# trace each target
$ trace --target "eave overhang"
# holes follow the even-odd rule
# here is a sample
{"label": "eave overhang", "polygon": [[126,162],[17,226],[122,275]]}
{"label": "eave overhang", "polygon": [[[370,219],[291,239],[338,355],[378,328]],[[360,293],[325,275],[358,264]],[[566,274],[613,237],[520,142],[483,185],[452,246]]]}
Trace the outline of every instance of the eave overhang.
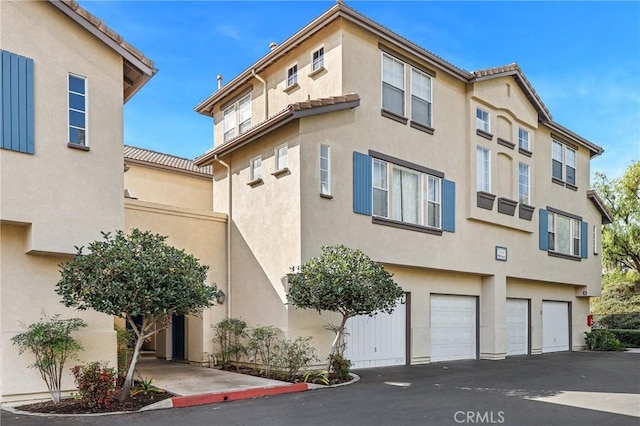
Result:
{"label": "eave overhang", "polygon": [[587,190],[587,198],[592,201],[598,210],[601,214],[602,218],[602,224],[609,224],[613,222],[613,218],[601,199],[595,190]]}

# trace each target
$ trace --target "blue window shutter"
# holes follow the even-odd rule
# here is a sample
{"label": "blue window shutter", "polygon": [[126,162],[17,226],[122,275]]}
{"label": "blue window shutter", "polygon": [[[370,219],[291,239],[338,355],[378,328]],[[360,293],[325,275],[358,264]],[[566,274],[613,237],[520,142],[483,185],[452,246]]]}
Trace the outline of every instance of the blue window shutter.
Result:
{"label": "blue window shutter", "polygon": [[443,195],[442,204],[442,230],[448,232],[455,232],[455,182],[444,179],[442,181],[442,191]]}
{"label": "blue window shutter", "polygon": [[34,93],[33,60],[28,58],[5,51],[0,51],[1,55],[0,64],[1,73],[0,90],[2,94],[2,100],[0,118],[0,136],[2,148],[25,153],[34,154]]}
{"label": "blue window shutter", "polygon": [[353,156],[353,210],[355,213],[372,216],[372,157],[358,152],[354,151]]}
{"label": "blue window shutter", "polygon": [[548,244],[549,239],[548,234],[548,212],[543,209],[539,209],[539,246],[540,250],[546,251],[549,249]]}
{"label": "blue window shutter", "polygon": [[581,257],[585,259],[588,258],[589,245],[588,243],[589,227],[588,223],[583,221],[581,224]]}

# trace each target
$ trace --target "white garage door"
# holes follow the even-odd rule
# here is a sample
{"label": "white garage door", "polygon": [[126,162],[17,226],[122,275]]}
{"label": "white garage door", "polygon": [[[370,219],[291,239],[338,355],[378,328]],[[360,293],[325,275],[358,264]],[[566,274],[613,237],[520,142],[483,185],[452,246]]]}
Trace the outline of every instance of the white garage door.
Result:
{"label": "white garage door", "polygon": [[365,368],[395,365],[404,365],[406,361],[406,305],[398,303],[392,314],[380,313],[372,317],[365,315],[351,318],[346,322],[346,327],[349,334],[346,339],[345,357],[352,362],[352,368]]}
{"label": "white garage door", "polygon": [[542,305],[543,335],[543,353],[562,351],[569,351],[569,307],[568,302],[561,302],[543,301]]}
{"label": "white garage door", "polygon": [[529,305],[527,300],[521,299],[507,299],[506,306],[507,347],[507,355],[522,355],[528,353],[528,329]]}
{"label": "white garage door", "polygon": [[475,359],[477,354],[476,341],[477,322],[476,317],[476,298],[467,296],[431,295],[430,300],[431,362],[450,360]]}

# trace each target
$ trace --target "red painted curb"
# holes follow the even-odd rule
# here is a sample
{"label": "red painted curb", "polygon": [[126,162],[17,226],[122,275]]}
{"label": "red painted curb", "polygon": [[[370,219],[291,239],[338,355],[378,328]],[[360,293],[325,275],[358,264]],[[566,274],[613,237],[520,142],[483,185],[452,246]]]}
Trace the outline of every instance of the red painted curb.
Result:
{"label": "red painted curb", "polygon": [[244,390],[194,395],[172,397],[172,404],[174,408],[184,407],[231,401],[274,395],[306,391],[310,388],[307,383],[297,383],[288,385],[263,388],[256,388]]}

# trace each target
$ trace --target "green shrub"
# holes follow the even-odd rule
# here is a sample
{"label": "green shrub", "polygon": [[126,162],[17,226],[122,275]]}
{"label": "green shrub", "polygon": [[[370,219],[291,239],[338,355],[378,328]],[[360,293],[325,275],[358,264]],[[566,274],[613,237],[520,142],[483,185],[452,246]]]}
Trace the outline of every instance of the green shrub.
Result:
{"label": "green shrub", "polygon": [[81,345],[70,333],[88,325],[82,319],[76,318],[63,320],[59,318],[59,314],[49,318],[44,313],[42,318],[37,322],[29,325],[25,331],[11,338],[13,344],[19,346],[19,353],[23,354],[27,349],[35,355],[35,362],[29,366],[38,369],[51,395],[52,401],[56,404],[60,402],[61,396],[61,382],[64,363],[70,357],[74,357],[75,353],[83,349]]}
{"label": "green shrub", "polygon": [[271,365],[273,357],[273,347],[277,340],[277,336],[280,332],[279,329],[271,326],[255,327],[249,335],[249,340],[247,346],[247,350],[258,368],[265,377],[270,377],[271,371]]}
{"label": "green shrub", "polygon": [[280,340],[274,343],[274,348],[272,364],[273,373],[274,377],[289,381],[294,380],[301,370],[313,362],[319,361],[315,353],[315,349],[311,345],[311,337],[302,338],[302,336],[294,340]]}
{"label": "green shrub", "polygon": [[240,356],[247,353],[247,350],[243,343],[243,339],[247,337],[246,329],[247,325],[245,321],[238,319],[230,318],[232,319],[226,319],[218,323],[215,328],[215,341],[219,347],[219,359],[223,368],[229,368],[233,359],[236,363],[240,361]]}
{"label": "green shrub", "polygon": [[624,347],[632,347],[636,348],[640,347],[640,330],[622,330],[614,329],[609,331],[615,335],[616,337]]}
{"label": "green shrub", "polygon": [[126,374],[132,358],[133,352],[133,346],[135,345],[136,337],[134,332],[130,329],[115,327],[117,335],[117,369],[119,377],[124,377]]}
{"label": "green shrub", "polygon": [[351,361],[343,357],[342,355],[335,354],[330,356],[330,361],[331,369],[337,376],[340,380],[344,381],[349,379],[350,368],[351,366]]}
{"label": "green shrub", "polygon": [[117,390],[116,386],[117,380],[117,374],[115,369],[108,367],[106,362],[93,362],[89,364],[81,366],[76,366],[71,369],[79,391],[78,398],[83,405],[88,408],[109,408],[116,394]]}
{"label": "green shrub", "polygon": [[585,332],[585,340],[589,348],[590,349],[596,351],[619,351],[625,349],[614,333],[605,329],[595,329],[590,332]]}

